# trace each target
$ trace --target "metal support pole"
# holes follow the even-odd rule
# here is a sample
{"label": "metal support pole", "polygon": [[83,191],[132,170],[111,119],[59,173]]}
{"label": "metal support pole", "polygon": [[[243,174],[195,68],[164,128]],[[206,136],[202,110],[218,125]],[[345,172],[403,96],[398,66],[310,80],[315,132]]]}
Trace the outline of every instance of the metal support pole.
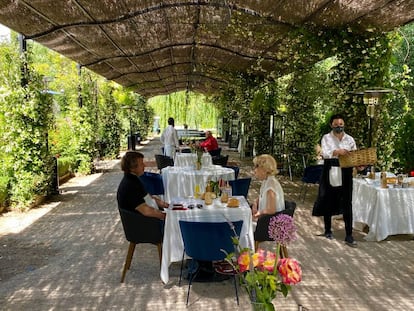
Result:
{"label": "metal support pole", "polygon": [[27,54],[27,43],[24,35],[20,34],[18,36],[19,45],[20,49],[20,53],[23,57],[22,56],[23,60],[21,66],[21,86],[23,87],[27,86],[28,82],[28,70],[26,52]]}
{"label": "metal support pole", "polygon": [[82,65],[78,64],[77,63],[78,75],[79,79],[78,90],[78,104],[81,109],[83,106],[82,92],[81,79]]}

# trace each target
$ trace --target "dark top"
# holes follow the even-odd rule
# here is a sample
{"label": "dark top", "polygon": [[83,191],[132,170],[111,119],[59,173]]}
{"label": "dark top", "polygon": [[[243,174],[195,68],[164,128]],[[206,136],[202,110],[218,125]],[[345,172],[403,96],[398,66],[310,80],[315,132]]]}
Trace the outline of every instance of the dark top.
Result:
{"label": "dark top", "polygon": [[127,210],[136,211],[136,207],[145,202],[144,198],[147,194],[147,193],[143,185],[137,175],[131,174],[124,174],[124,176],[120,183],[118,187],[117,195],[118,207]]}
{"label": "dark top", "polygon": [[342,214],[346,208],[348,210],[352,209],[352,193],[353,185],[352,168],[342,168],[342,186],[336,187],[331,187],[329,180],[329,171],[331,167],[340,165],[338,159],[324,159],[324,166],[319,186],[318,196],[313,208],[312,213],[313,216],[326,216]]}

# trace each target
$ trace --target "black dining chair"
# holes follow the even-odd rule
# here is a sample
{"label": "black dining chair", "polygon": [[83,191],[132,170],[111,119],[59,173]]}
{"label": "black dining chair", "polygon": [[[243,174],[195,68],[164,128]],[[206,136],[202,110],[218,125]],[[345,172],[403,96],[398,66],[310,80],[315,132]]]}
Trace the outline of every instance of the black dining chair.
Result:
{"label": "black dining chair", "polygon": [[143,243],[148,243],[156,245],[158,249],[159,261],[161,266],[162,252],[162,246],[163,234],[160,220],[153,218],[144,216],[138,212],[130,211],[122,208],[118,208],[126,239],[129,241],[129,246],[122,273],[121,279],[121,283],[123,283],[125,278],[126,273],[130,268],[136,244]]}
{"label": "black dining chair", "polygon": [[220,148],[208,151],[211,156],[214,157],[218,157],[222,154],[221,153],[222,148],[218,147]]}
{"label": "black dining chair", "polygon": [[[257,250],[261,242],[268,241],[274,241],[269,235],[268,231],[269,223],[271,218],[280,214],[286,214],[293,217],[296,206],[296,202],[292,201],[285,201],[285,209],[274,214],[268,215],[264,215],[258,218],[257,223],[256,229],[254,233],[255,246],[255,250]],[[288,257],[288,252],[286,246],[282,245],[280,249],[280,257],[284,258]]]}
{"label": "black dining chair", "polygon": [[159,154],[156,154],[155,157],[157,167],[160,171],[161,172],[163,168],[167,167],[168,166],[174,166],[174,161],[171,157]]}
{"label": "black dining chair", "polygon": [[[192,281],[198,272],[196,265],[197,261],[223,261],[227,255],[226,252],[231,253],[235,251],[235,246],[232,239],[235,235],[240,236],[241,229],[243,224],[242,220],[233,222],[234,228],[234,232],[233,230],[228,222],[193,222],[180,220],[179,223],[184,246],[184,250],[181,267],[179,284],[181,284],[184,257],[184,253],[193,259],[192,260],[188,270],[189,274],[189,278],[186,305],[188,305],[189,298]],[[237,304],[239,304],[238,292],[236,280],[236,270],[232,273],[236,295]],[[216,269],[217,274],[221,272]]]}
{"label": "black dining chair", "polygon": [[220,156],[212,157],[212,163],[215,165],[226,166],[228,161],[229,155],[224,155],[226,156],[221,155]]}
{"label": "black dining chair", "polygon": [[248,193],[252,178],[250,177],[246,177],[248,178],[242,178],[229,181],[229,185],[232,187],[232,195],[234,196],[239,195],[244,196],[247,200]]}

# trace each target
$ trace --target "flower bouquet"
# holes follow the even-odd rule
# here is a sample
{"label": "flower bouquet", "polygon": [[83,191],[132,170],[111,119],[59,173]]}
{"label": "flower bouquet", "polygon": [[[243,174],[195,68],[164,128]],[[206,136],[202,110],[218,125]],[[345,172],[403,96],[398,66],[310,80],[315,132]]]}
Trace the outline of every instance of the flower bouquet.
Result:
{"label": "flower bouquet", "polygon": [[202,158],[204,151],[204,149],[200,146],[196,144],[192,144],[191,147],[192,152],[196,154],[197,158],[196,162],[196,166],[198,170],[201,169],[202,162]]}
{"label": "flower bouquet", "polygon": [[[302,278],[302,272],[299,264],[294,258],[280,258],[281,247],[296,239],[296,227],[291,216],[284,214],[279,214],[271,219],[269,223],[269,236],[276,241],[275,252],[259,249],[255,252],[248,248],[242,249],[235,253],[227,254],[226,261],[232,265],[235,271],[239,273],[241,286],[246,289],[252,304],[253,308],[259,307],[263,310],[275,310],[272,300],[276,297],[277,292],[281,292],[286,297],[291,289],[291,285],[294,285],[300,282]],[[237,237],[232,240],[239,250],[239,242]]]}

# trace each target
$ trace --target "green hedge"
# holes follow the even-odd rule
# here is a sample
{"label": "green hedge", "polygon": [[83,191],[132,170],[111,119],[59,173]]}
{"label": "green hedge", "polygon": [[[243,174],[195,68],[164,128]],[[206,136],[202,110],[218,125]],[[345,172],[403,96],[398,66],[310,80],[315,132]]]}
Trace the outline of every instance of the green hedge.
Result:
{"label": "green hedge", "polygon": [[0,206],[5,206],[6,204],[6,202],[9,196],[9,192],[8,191],[10,178],[7,176],[0,176]]}

